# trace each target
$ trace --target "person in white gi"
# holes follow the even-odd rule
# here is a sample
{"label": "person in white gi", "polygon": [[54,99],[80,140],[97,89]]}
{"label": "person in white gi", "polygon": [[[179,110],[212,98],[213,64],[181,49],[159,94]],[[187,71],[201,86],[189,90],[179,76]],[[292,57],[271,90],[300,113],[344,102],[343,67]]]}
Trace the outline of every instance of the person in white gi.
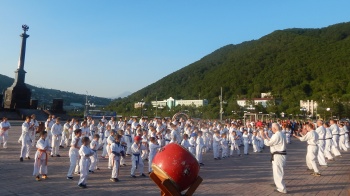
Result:
{"label": "person in white gi", "polygon": [[237,151],[237,155],[240,156],[241,156],[240,150],[238,145],[240,138],[237,136],[236,131],[232,131],[231,136],[229,142],[231,143],[230,152],[230,156],[233,156],[233,152],[236,151]]}
{"label": "person in white gi", "polygon": [[21,138],[22,147],[21,148],[20,161],[23,162],[23,158],[25,155],[26,159],[30,159],[29,155],[31,143],[31,139],[29,133],[30,133],[30,129],[35,125],[30,125],[31,118],[28,116],[27,116],[25,121],[22,125],[22,133],[20,138]]}
{"label": "person in white gi", "polygon": [[72,139],[71,146],[69,150],[70,166],[70,167],[67,174],[67,179],[72,180],[73,178],[73,171],[75,168],[75,173],[78,174],[79,168],[79,150],[82,144],[81,141],[80,136],[81,138],[81,130],[79,129],[77,129],[73,131],[75,135]]}
{"label": "person in white gi", "polygon": [[266,146],[270,146],[270,150],[272,159],[271,158],[272,163],[273,175],[274,181],[277,188],[276,190],[281,193],[287,193],[286,186],[284,180],[284,168],[286,164],[286,139],[285,135],[281,133],[279,125],[277,123],[273,123],[272,126],[272,132],[274,133],[270,139],[267,134],[266,135],[262,133],[261,134],[264,139],[264,143]]}
{"label": "person in white gi", "polygon": [[145,149],[143,145],[141,145],[141,137],[139,136],[135,136],[134,138],[134,142],[131,147],[132,157],[132,158],[131,177],[136,178],[135,173],[136,169],[138,169],[140,173],[140,176],[145,177],[147,176],[143,173],[144,168],[144,164],[142,158],[141,159],[141,154],[142,150],[146,150]]}
{"label": "person in white gi", "polygon": [[51,146],[52,136],[51,132],[51,128],[54,123],[52,120],[52,116],[50,115],[49,114],[47,121],[45,123],[45,129],[47,132],[48,138],[50,146]]}
{"label": "person in white gi", "polygon": [[8,136],[8,132],[10,131],[8,131],[11,127],[10,123],[8,122],[7,117],[3,117],[2,122],[0,124],[0,144],[3,143],[3,148],[7,148]]}
{"label": "person in white gi", "polygon": [[220,136],[220,135],[219,131],[215,131],[213,138],[213,151],[214,159],[216,160],[220,159],[219,152],[220,147],[220,143],[222,139]]}
{"label": "person in white gi", "polygon": [[347,151],[347,148],[345,144],[345,140],[346,128],[343,123],[340,123],[339,126],[339,149],[345,151]]}
{"label": "person in white gi", "polygon": [[35,146],[36,132],[39,126],[38,121],[37,122],[35,114],[32,114],[31,117],[31,123],[29,124],[34,124],[34,125],[30,130],[30,136],[32,141],[32,145],[33,147]]}
{"label": "person in white gi", "polygon": [[317,156],[319,164],[322,166],[327,166],[327,165],[324,154],[325,145],[326,135],[326,130],[323,126],[323,121],[319,120],[317,122],[317,127],[316,132],[318,135],[318,156]]}
{"label": "person in white gi", "polygon": [[79,187],[82,188],[87,188],[87,180],[89,168],[91,163],[90,160],[90,156],[91,156],[95,153],[89,148],[90,141],[88,137],[82,137],[82,145],[80,149],[79,150],[80,160],[79,164],[80,168],[80,178],[78,184]]}
{"label": "person in white gi", "polygon": [[120,140],[122,137],[122,136],[117,134],[114,138],[115,138],[115,141],[112,143],[110,148],[111,148],[112,163],[111,168],[112,166],[112,173],[110,181],[115,182],[119,181],[118,176],[119,176],[120,158],[124,153],[124,147],[121,145]]}
{"label": "person in white gi", "polygon": [[202,131],[198,131],[198,136],[196,140],[196,158],[200,165],[201,166],[205,165],[202,162],[202,150],[205,146],[202,136]]}
{"label": "person in white gi", "polygon": [[[341,154],[337,147],[333,144],[333,138],[332,129],[331,131],[330,126],[328,122],[326,124],[325,122],[326,134],[327,135],[329,135],[325,137],[327,137],[326,143],[327,147],[329,145],[330,152],[336,157],[341,157]],[[332,157],[332,160],[334,160],[333,157],[331,156],[329,157]],[[326,156],[328,159],[329,160],[328,156]]]}
{"label": "person in white gi", "polygon": [[329,127],[332,132],[333,138],[332,137],[333,141],[332,146],[338,149],[339,151],[339,144],[338,146],[339,138],[339,127],[337,125],[335,120],[330,120],[330,127]]}
{"label": "person in white gi", "polygon": [[325,142],[324,155],[326,159],[327,157],[328,161],[334,161],[334,159],[332,155],[331,154],[332,138],[332,133],[330,129],[329,130],[329,126],[327,126],[327,123],[323,123],[325,124],[323,125],[326,131],[325,136]]}
{"label": "person in white gi", "polygon": [[307,133],[301,137],[300,137],[295,134],[293,135],[301,141],[307,141],[308,144],[306,158],[306,162],[308,169],[308,171],[312,171],[313,169],[313,173],[311,173],[311,175],[318,176],[322,175],[319,172],[316,162],[318,151],[318,140],[319,138],[317,133],[314,129],[314,125],[311,123],[305,125],[306,127]]}
{"label": "person in white gi", "polygon": [[91,161],[91,164],[89,170],[90,173],[94,173],[94,170],[97,169],[98,171],[97,163],[98,165],[98,159],[99,161],[97,151],[100,146],[99,143],[99,138],[100,138],[99,134],[95,134],[93,137],[93,139],[90,144],[90,147],[93,152],[94,150],[94,155],[90,157]]}
{"label": "person in white gi", "polygon": [[46,131],[42,131],[40,134],[40,139],[37,141],[36,146],[37,150],[35,154],[35,158],[34,167],[33,176],[36,176],[36,180],[39,181],[41,180],[40,177],[41,174],[43,179],[47,179],[47,169],[48,153],[51,149],[47,138],[47,133]]}
{"label": "person in white gi", "polygon": [[161,147],[161,146],[157,144],[157,141],[155,137],[151,137],[150,139],[149,146],[149,152],[148,163],[148,167],[149,175],[152,171],[152,162],[156,154]]}
{"label": "person in white gi", "polygon": [[62,125],[60,123],[60,119],[58,116],[54,125],[52,125],[51,130],[52,139],[51,148],[52,146],[51,156],[52,158],[55,154],[58,157],[60,157],[59,152],[59,145],[60,143],[63,130]]}
{"label": "person in white gi", "polygon": [[197,134],[193,132],[192,134],[191,132],[191,138],[190,136],[189,143],[190,144],[189,151],[194,155],[192,156],[196,156],[196,144]]}

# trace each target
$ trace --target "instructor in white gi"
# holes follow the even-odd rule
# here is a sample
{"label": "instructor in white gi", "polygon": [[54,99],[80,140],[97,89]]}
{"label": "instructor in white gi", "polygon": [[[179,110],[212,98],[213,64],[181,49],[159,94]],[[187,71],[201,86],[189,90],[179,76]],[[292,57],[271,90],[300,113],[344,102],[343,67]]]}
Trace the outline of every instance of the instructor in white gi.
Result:
{"label": "instructor in white gi", "polygon": [[280,127],[277,123],[273,123],[272,126],[272,132],[274,133],[270,139],[266,134],[261,134],[264,139],[264,143],[266,146],[270,146],[271,158],[273,172],[273,176],[275,184],[277,188],[277,191],[281,193],[287,193],[287,192],[284,180],[284,168],[286,164],[286,136],[280,131]]}

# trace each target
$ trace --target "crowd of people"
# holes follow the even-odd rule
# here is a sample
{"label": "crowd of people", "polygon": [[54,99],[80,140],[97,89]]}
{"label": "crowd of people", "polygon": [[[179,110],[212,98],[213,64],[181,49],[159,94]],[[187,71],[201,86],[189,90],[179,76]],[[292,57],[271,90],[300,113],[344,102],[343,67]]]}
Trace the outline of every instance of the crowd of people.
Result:
{"label": "crowd of people", "polygon": [[[99,170],[99,159],[108,159],[107,168],[111,170],[111,181],[118,182],[119,167],[126,166],[125,160],[130,158],[132,163],[130,176],[136,179],[136,169],[140,177],[145,177],[144,166],[144,161],[148,161],[148,173],[152,172],[152,161],[158,150],[169,143],[176,143],[181,145],[194,155],[200,166],[204,166],[202,154],[211,151],[215,160],[223,159],[234,156],[249,156],[249,152],[257,153],[262,152],[265,146],[270,146],[272,167],[275,184],[278,192],[285,193],[287,192],[283,178],[287,152],[287,144],[291,143],[292,136],[308,143],[306,159],[307,169],[315,176],[321,176],[318,166],[327,166],[327,161],[334,161],[335,157],[341,157],[340,151],[346,151],[349,147],[349,122],[342,122],[334,120],[325,123],[321,120],[304,122],[299,122],[291,120],[265,121],[255,121],[227,120],[223,123],[213,120],[174,119],[119,118],[117,121],[114,117],[108,120],[104,117],[98,121],[88,117],[82,121],[75,119],[68,120],[64,123],[57,117],[50,115],[45,123],[40,123],[35,119],[35,115],[26,118],[22,126],[22,133],[18,140],[22,145],[20,155],[20,162],[30,158],[30,148],[35,145],[36,149],[33,175],[39,181],[47,178],[47,164],[48,156],[55,157],[60,157],[60,149],[69,148],[70,165],[67,174],[67,179],[72,180],[74,174],[80,174],[78,186],[85,189],[88,174]],[[5,149],[7,145],[8,131],[11,127],[5,116],[0,124],[0,141]],[[36,133],[41,134],[36,142]],[[253,150],[249,150],[252,146]]]}

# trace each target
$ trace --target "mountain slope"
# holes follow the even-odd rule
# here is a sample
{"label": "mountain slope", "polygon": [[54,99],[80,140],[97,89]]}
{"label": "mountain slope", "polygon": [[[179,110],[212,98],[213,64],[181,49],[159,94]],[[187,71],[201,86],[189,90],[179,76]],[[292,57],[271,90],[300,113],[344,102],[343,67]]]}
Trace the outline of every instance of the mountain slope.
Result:
{"label": "mountain slope", "polygon": [[155,100],[156,95],[159,99],[165,99],[171,96],[177,99],[195,99],[199,97],[208,99],[211,108],[217,109],[219,101],[220,87],[223,87],[224,97],[229,103],[226,110],[237,109],[233,101],[239,97],[255,98],[263,92],[271,92],[275,97],[279,97],[283,100],[283,104],[277,108],[276,112],[298,113],[299,109],[299,100],[312,99],[321,102],[330,104],[339,101],[350,101],[350,77],[349,73],[350,67],[350,23],[342,23],[319,29],[300,29],[296,28],[276,31],[257,40],[250,41],[235,45],[227,45],[206,56],[198,61],[183,68],[136,92],[127,98],[117,100],[110,105],[119,111],[127,105],[132,108],[131,104],[144,98],[146,101]]}

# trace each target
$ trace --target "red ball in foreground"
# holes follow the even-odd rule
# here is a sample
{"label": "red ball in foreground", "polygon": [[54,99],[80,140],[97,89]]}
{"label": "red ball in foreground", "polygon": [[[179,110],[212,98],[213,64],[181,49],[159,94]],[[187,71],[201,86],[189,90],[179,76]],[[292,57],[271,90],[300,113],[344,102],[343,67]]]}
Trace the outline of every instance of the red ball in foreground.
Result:
{"label": "red ball in foreground", "polygon": [[175,186],[177,187],[180,192],[187,189],[194,183],[198,176],[199,170],[199,163],[191,153],[186,149],[180,145],[175,143],[171,143],[163,147],[161,151],[156,154],[153,160],[152,165],[153,172],[158,176],[161,180],[170,179]]}

